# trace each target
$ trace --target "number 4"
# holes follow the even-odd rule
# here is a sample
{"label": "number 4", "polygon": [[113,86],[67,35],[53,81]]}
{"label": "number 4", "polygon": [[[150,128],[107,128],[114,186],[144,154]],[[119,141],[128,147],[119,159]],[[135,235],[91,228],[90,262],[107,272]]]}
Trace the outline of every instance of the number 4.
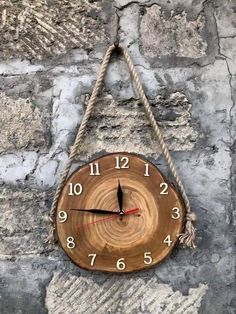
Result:
{"label": "number 4", "polygon": [[168,247],[170,247],[172,242],[173,242],[171,239],[170,235],[169,235],[164,239],[163,243],[167,244]]}

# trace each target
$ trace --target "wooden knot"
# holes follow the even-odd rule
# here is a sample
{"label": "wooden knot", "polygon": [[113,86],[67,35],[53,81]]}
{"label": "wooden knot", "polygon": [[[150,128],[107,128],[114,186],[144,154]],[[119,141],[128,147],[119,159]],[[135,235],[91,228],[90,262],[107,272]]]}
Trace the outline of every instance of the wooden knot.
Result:
{"label": "wooden knot", "polygon": [[197,217],[195,213],[193,212],[189,212],[191,213],[187,213],[186,216],[186,220],[189,221],[196,221],[197,219]]}

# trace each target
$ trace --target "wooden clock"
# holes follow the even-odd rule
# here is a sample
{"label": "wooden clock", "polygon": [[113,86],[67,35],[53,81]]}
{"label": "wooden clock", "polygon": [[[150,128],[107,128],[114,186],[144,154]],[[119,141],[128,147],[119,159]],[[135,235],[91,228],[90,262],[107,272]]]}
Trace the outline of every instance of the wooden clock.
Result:
{"label": "wooden clock", "polygon": [[178,240],[178,236],[182,231],[185,214],[185,207],[180,195],[154,164],[136,155],[127,153],[113,153],[94,160],[75,171],[66,181],[58,202],[56,214],[56,230],[59,241],[63,249],[74,263],[85,269],[114,272],[128,272],[145,269],[158,263],[168,256]]}

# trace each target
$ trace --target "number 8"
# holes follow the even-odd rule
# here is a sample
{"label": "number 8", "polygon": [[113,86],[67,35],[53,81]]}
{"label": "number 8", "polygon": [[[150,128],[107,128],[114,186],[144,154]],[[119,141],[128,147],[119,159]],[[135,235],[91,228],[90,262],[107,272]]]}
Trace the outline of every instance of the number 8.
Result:
{"label": "number 8", "polygon": [[71,249],[75,248],[75,245],[74,238],[70,236],[70,237],[67,238],[67,246],[70,250]]}

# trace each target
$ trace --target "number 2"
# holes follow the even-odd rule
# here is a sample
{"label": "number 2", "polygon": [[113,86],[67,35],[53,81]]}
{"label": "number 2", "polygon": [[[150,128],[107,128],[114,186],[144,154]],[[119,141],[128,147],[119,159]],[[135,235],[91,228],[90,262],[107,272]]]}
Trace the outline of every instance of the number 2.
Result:
{"label": "number 2", "polygon": [[160,193],[162,196],[163,194],[167,195],[168,193],[167,188],[168,190],[168,184],[166,183],[161,183],[160,186],[161,189],[162,187],[162,191]]}

